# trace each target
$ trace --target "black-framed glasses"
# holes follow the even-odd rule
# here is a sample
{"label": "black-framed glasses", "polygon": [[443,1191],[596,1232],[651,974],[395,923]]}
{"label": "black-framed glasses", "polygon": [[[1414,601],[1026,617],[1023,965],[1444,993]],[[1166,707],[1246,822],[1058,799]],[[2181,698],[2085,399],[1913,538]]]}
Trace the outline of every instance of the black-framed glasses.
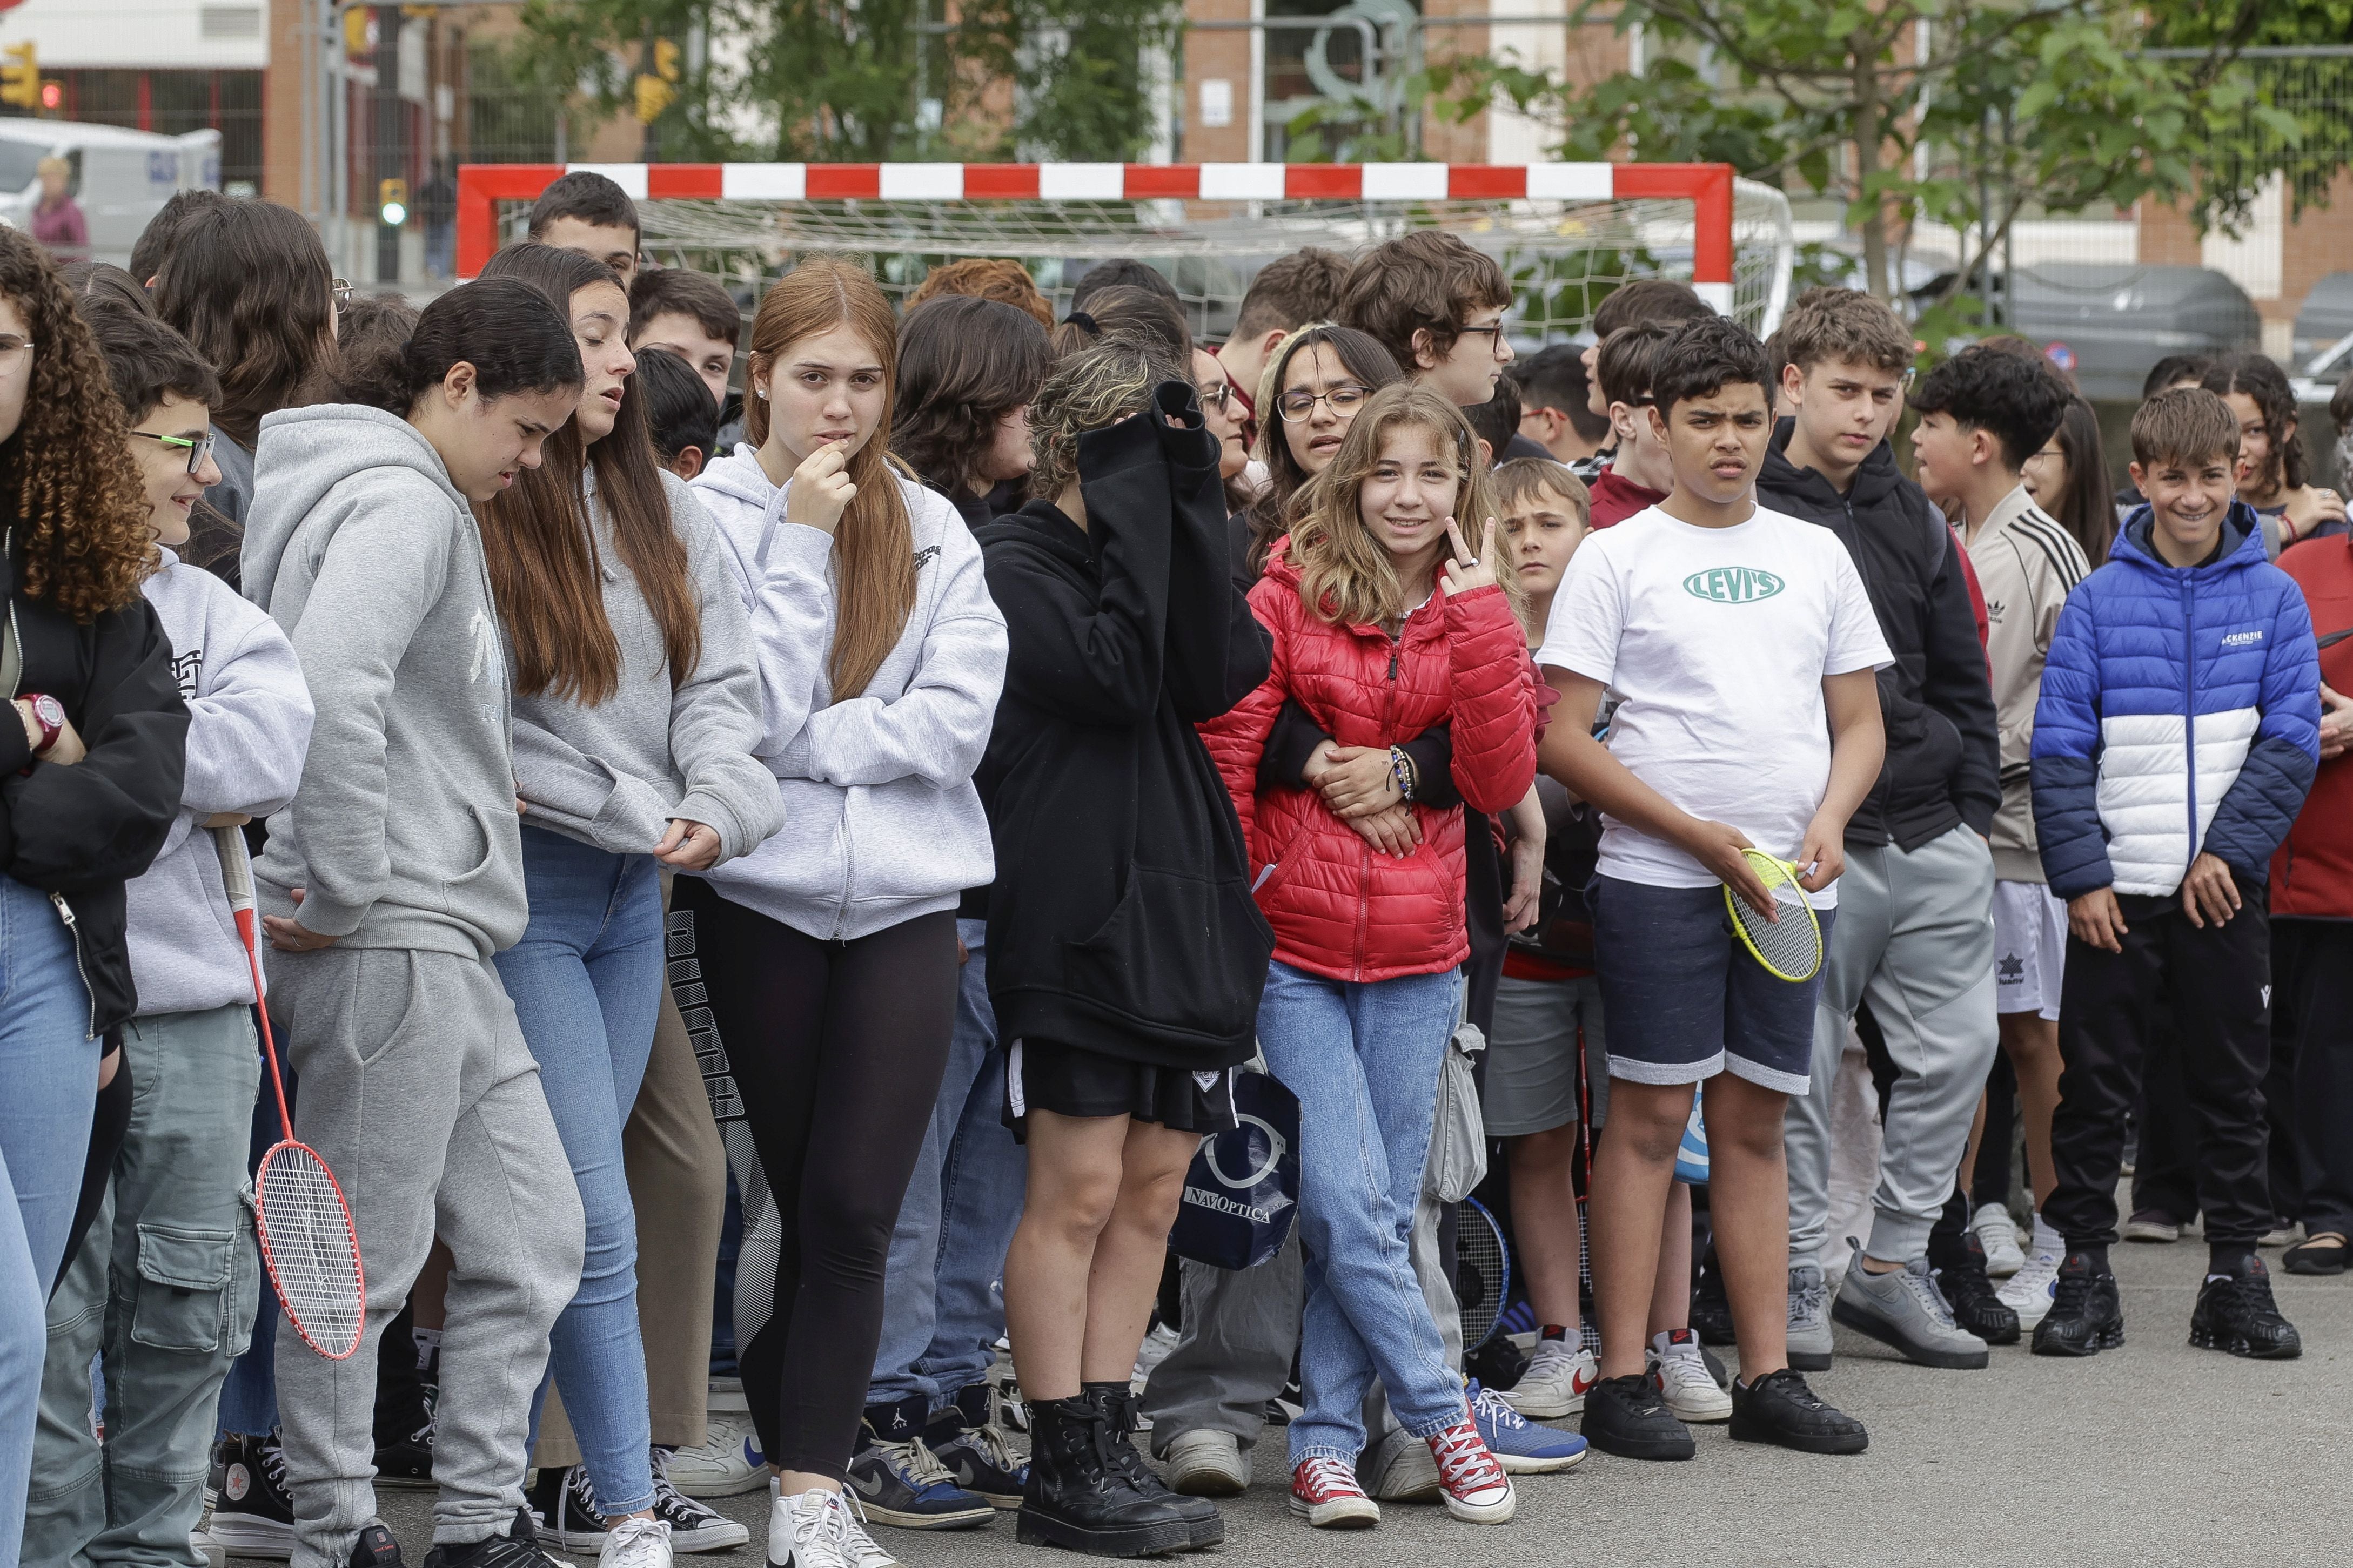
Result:
{"label": "black-framed glasses", "polygon": [[1502,350],[1502,334],[1505,329],[1502,321],[1485,325],[1462,327],[1457,331],[1458,338],[1478,335],[1486,335],[1490,340],[1490,353],[1499,357]]}
{"label": "black-framed glasses", "polygon": [[1321,394],[1311,393],[1303,388],[1287,391],[1277,401],[1277,410],[1285,422],[1296,423],[1309,418],[1316,404],[1322,402],[1337,416],[1348,416],[1372,395],[1369,389],[1352,384],[1345,384]]}
{"label": "black-framed glasses", "polygon": [[133,429],[131,434],[157,441],[169,448],[185,449],[189,453],[185,470],[191,474],[197,473],[211,458],[216,447],[216,437],[211,431],[197,438],[164,435]]}
{"label": "black-framed glasses", "polygon": [[1197,391],[1205,408],[1213,408],[1221,414],[1228,413],[1233,390],[1231,384],[1222,381],[1214,386],[1198,386]]}

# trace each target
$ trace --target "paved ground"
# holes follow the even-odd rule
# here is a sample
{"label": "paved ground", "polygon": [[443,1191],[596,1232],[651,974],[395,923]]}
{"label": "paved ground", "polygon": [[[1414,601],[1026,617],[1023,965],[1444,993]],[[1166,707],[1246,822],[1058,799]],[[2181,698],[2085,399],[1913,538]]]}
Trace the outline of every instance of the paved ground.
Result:
{"label": "paved ground", "polygon": [[[2258,1364],[2186,1347],[2186,1326],[2203,1258],[2200,1245],[2116,1247],[2128,1345],[2084,1363],[2052,1362],[2006,1347],[1985,1373],[1936,1373],[1908,1366],[1873,1342],[1841,1331],[1839,1365],[1814,1385],[1871,1426],[1872,1449],[1857,1458],[1820,1458],[1728,1442],[1722,1427],[1700,1428],[1698,1458],[1685,1465],[1643,1464],[1597,1455],[1566,1476],[1521,1478],[1518,1521],[1492,1531],[1454,1523],[1436,1508],[1391,1506],[1377,1532],[1313,1532],[1286,1516],[1281,1460],[1261,1467],[1251,1491],[1226,1508],[1229,1533],[1219,1560],[1233,1565],[1454,1564],[1474,1552],[1506,1568],[1542,1564],[1955,1564],[2346,1563],[2353,1517],[2353,1279],[2279,1279],[2281,1306],[2305,1336],[2302,1361]],[[948,1535],[876,1530],[878,1540],[913,1568],[1039,1561],[1001,1516],[988,1530]],[[697,1560],[714,1568],[754,1568],[765,1531],[765,1497],[756,1493],[722,1505],[753,1528],[752,1547]],[[418,1562],[429,1535],[424,1494],[387,1493],[389,1521]]]}

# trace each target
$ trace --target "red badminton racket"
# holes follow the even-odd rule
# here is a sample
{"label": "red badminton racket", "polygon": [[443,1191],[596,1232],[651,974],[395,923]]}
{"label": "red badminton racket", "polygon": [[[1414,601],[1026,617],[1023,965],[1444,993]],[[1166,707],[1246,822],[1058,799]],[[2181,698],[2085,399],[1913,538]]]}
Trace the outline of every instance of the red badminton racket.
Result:
{"label": "red badminton racket", "polygon": [[353,1225],[343,1190],[321,1156],[294,1137],[261,982],[251,868],[240,829],[225,826],[213,829],[234,921],[247,952],[272,1089],[277,1098],[284,1138],[265,1152],[256,1178],[257,1218],[262,1253],[282,1308],[305,1343],[326,1359],[341,1361],[358,1348],[364,1319],[364,1274]]}

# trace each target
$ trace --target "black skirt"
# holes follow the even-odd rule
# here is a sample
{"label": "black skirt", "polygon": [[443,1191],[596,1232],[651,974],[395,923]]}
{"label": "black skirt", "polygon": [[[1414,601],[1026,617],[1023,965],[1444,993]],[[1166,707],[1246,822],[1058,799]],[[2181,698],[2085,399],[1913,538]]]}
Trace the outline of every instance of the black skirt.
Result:
{"label": "black skirt", "polygon": [[1008,1049],[1002,1120],[1019,1142],[1026,1142],[1025,1118],[1029,1110],[1040,1109],[1078,1119],[1124,1116],[1182,1131],[1209,1134],[1235,1127],[1231,1069],[1199,1072],[1145,1063],[1048,1040],[1026,1038],[1014,1041]]}

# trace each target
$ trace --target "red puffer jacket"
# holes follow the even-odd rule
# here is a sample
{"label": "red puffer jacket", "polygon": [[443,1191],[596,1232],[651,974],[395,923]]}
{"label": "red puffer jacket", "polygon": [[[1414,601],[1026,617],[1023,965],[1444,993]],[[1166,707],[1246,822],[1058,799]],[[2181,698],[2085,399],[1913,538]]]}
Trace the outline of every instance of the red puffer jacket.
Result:
{"label": "red puffer jacket", "polygon": [[1470,948],[1464,923],[1464,826],[1461,807],[1415,806],[1423,839],[1411,857],[1383,856],[1332,814],[1314,790],[1286,789],[1256,795],[1261,752],[1285,698],[1296,698],[1324,731],[1343,746],[1389,747],[1443,721],[1451,726],[1453,778],[1466,804],[1498,814],[1524,798],[1535,778],[1535,679],[1522,633],[1500,588],[1480,588],[1455,599],[1440,589],[1408,617],[1398,639],[1369,625],[1339,626],[1306,612],[1296,573],[1284,557],[1280,542],[1249,599],[1272,635],[1273,657],[1269,680],[1201,732],[1235,800],[1258,877],[1255,898],[1277,936],[1276,959],[1328,978],[1363,983],[1442,971],[1464,963]]}

